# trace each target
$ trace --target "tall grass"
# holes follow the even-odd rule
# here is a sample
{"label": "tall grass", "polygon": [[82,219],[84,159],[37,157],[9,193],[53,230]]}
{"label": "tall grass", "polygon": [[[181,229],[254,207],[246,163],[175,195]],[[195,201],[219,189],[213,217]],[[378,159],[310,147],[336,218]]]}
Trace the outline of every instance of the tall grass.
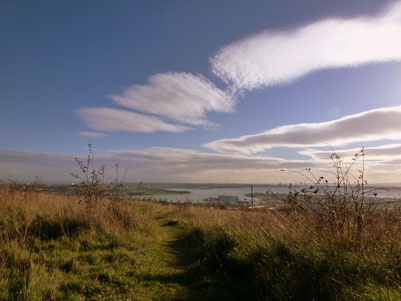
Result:
{"label": "tall grass", "polygon": [[[361,244],[347,243],[342,236],[333,236],[331,229],[312,212],[307,210],[293,210],[291,206],[275,210],[237,210],[210,208],[185,204],[161,204],[148,202],[123,200],[90,215],[85,214],[86,206],[73,196],[68,196],[39,193],[9,192],[4,187],[0,192],[0,299],[7,300],[90,298],[136,298],[134,292],[145,282],[143,274],[147,275],[161,264],[157,249],[151,249],[155,239],[169,228],[177,228],[177,240],[163,242],[171,245],[177,257],[177,264],[181,263],[192,282],[189,286],[192,292],[189,296],[200,299],[309,300],[374,300],[399,299],[401,288],[401,223],[401,213],[397,210],[377,212],[362,231]],[[147,259],[138,262],[140,255]],[[174,293],[164,298],[174,298]]]}
{"label": "tall grass", "polygon": [[[105,256],[120,256],[135,246],[134,238],[141,232],[151,229],[148,222],[148,229],[143,226],[144,214],[135,209],[135,205],[128,203],[124,200],[104,201],[104,206],[99,207],[96,213],[87,214],[87,207],[74,196],[48,194],[16,189],[14,185],[0,189],[0,300],[25,300],[40,299],[47,300],[54,299],[65,300],[74,295],[91,298],[103,290],[98,278],[104,269],[100,264]],[[130,262],[134,261],[135,255],[127,253],[126,259]],[[116,292],[120,289],[117,285]]]}
{"label": "tall grass", "polygon": [[355,244],[353,240],[346,242],[342,236],[333,236],[331,228],[325,228],[326,223],[316,218],[315,214],[308,211],[298,211],[289,209],[248,211],[227,210],[193,207],[178,207],[173,216],[184,224],[183,228],[185,233],[182,240],[187,242],[188,252],[194,256],[191,263],[208,276],[203,281],[215,283],[231,283],[231,288],[225,291],[233,298],[240,296],[250,299],[277,300],[398,300],[401,296],[401,233],[401,213],[397,210],[391,212],[383,211],[376,214],[362,231],[361,244]]}

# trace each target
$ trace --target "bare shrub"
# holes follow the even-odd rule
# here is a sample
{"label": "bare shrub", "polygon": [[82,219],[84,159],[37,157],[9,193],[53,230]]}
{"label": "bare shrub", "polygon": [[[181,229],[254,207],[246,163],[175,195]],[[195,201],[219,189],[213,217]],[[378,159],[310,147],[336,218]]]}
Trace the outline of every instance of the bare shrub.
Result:
{"label": "bare shrub", "polygon": [[87,148],[89,153],[85,162],[77,158],[75,160],[81,172],[80,174],[70,174],[81,182],[79,184],[73,187],[73,193],[78,199],[80,203],[85,205],[87,214],[93,215],[103,207],[108,206],[109,202],[118,201],[123,197],[123,180],[119,180],[119,173],[118,164],[115,164],[116,174],[114,181],[108,184],[105,183],[105,166],[103,165],[97,168],[95,167],[93,151],[90,143]]}
{"label": "bare shrub", "polygon": [[326,176],[316,176],[309,167],[302,175],[308,182],[302,188],[290,187],[290,191],[284,198],[280,196],[276,197],[281,199],[290,206],[291,210],[300,211],[309,211],[314,217],[316,229],[320,232],[328,232],[333,239],[338,239],[345,242],[360,245],[365,228],[369,225],[371,220],[377,213],[377,209],[381,204],[376,191],[367,187],[365,171],[365,151],[362,147],[360,152],[355,154],[350,163],[345,163],[337,153],[333,153],[330,157],[333,164],[334,172],[330,172],[334,178],[334,182],[330,181]]}
{"label": "bare shrub", "polygon": [[104,175],[105,167],[103,164],[100,168],[96,169],[94,163],[94,159],[92,147],[89,143],[88,148],[89,153],[85,163],[76,157],[75,160],[80,170],[82,175],[78,174],[70,174],[75,178],[81,181],[73,190],[74,194],[78,199],[80,203],[83,203],[86,207],[86,212],[90,215],[94,214],[97,209],[100,205],[105,196]]}

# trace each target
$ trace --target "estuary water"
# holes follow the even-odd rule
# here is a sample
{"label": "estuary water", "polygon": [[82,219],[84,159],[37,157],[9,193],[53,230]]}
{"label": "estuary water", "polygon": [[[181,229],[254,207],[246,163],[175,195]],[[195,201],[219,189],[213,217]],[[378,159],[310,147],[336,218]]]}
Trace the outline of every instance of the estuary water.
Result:
{"label": "estuary water", "polygon": [[[143,195],[138,198],[144,199],[161,200],[171,202],[191,202],[198,203],[209,198],[216,198],[220,195],[231,196],[238,196],[240,202],[250,202],[252,198],[245,195],[250,194],[251,190],[250,186],[242,186],[240,187],[210,188],[183,189],[179,188],[174,188],[175,191],[189,191],[189,194],[180,194],[158,195]],[[377,194],[378,198],[401,198],[401,188],[397,187],[387,187],[383,188],[379,187],[367,187],[366,191],[374,190]],[[266,193],[266,191],[271,191],[274,193],[288,193],[289,187],[285,185],[274,185],[270,186],[266,185],[253,185],[253,193]],[[254,200],[257,204],[260,201],[255,197]],[[299,191],[302,187],[294,187]]]}

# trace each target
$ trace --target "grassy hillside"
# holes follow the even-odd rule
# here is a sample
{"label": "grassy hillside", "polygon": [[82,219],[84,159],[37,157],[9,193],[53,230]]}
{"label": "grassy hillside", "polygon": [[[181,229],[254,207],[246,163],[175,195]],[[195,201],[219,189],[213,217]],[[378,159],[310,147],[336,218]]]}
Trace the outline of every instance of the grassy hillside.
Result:
{"label": "grassy hillside", "polygon": [[162,204],[132,200],[102,199],[92,210],[76,196],[49,194],[3,186],[0,192],[0,300],[122,300],[213,300],[401,300],[401,214],[397,209],[376,211],[366,219],[360,235],[353,236],[355,225],[351,218],[347,227],[332,227],[332,221],[325,219],[322,214],[294,205],[276,210],[256,210],[252,211],[209,208],[186,204]]}

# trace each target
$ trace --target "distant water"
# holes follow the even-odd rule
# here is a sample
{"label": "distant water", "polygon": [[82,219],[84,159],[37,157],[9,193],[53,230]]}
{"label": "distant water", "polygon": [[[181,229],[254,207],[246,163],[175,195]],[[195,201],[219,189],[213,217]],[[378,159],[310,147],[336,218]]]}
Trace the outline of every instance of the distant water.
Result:
{"label": "distant water", "polygon": [[[191,193],[189,194],[155,195],[143,195],[138,198],[145,199],[162,200],[172,202],[184,202],[188,201],[198,203],[208,198],[216,198],[220,195],[234,196],[238,196],[240,201],[246,201],[250,202],[251,198],[244,195],[251,193],[250,187],[243,187],[214,188],[196,189],[182,189],[174,188],[175,191],[188,191]],[[384,198],[401,198],[401,189],[396,187],[379,188],[369,187],[367,190],[377,189],[374,191],[378,193],[377,197]],[[254,193],[264,193],[269,190],[275,193],[288,193],[289,187],[284,185],[280,186],[277,185],[271,186],[254,185],[253,190]],[[254,202],[258,202],[258,198],[254,198]],[[298,187],[297,190],[302,189]]]}

